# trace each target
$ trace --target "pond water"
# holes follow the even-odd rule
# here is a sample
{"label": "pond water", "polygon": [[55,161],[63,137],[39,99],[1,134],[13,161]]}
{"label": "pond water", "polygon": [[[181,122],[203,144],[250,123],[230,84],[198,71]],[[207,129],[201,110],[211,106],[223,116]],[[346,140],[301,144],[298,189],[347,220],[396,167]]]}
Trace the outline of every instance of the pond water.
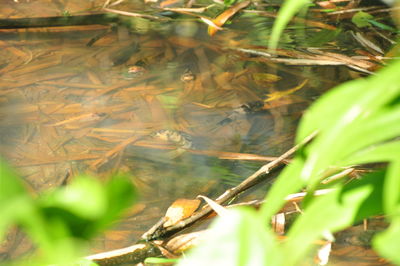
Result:
{"label": "pond water", "polygon": [[[214,197],[227,188],[237,184],[267,162],[263,156],[277,156],[292,146],[296,126],[305,108],[321,94],[336,84],[360,74],[342,67],[295,67],[266,62],[226,49],[232,47],[258,47],[266,42],[264,28],[272,23],[272,18],[251,16],[242,16],[243,25],[237,20],[230,30],[219,32],[212,38],[207,35],[207,25],[191,18],[162,22],[133,18],[128,26],[113,24],[50,28],[35,28],[27,30],[2,30],[0,37],[0,141],[1,155],[18,170],[32,190],[38,193],[45,189],[58,186],[80,174],[91,174],[103,179],[118,171],[129,174],[140,192],[140,201],[125,217],[119,226],[95,241],[93,251],[102,251],[131,245],[152,225],[159,219],[169,205],[177,198],[193,198],[200,194]],[[73,13],[94,7],[72,1],[67,2],[70,7],[36,3],[15,3],[0,11],[7,17],[16,12],[22,17],[32,17],[31,8],[40,16],[60,15],[61,10]],[[31,245],[18,245],[23,237],[16,237],[6,250],[10,259],[31,249]],[[264,188],[246,198],[261,198],[264,194]],[[298,87],[293,93],[283,93]],[[96,1],[90,1],[90,5],[96,6]]]}

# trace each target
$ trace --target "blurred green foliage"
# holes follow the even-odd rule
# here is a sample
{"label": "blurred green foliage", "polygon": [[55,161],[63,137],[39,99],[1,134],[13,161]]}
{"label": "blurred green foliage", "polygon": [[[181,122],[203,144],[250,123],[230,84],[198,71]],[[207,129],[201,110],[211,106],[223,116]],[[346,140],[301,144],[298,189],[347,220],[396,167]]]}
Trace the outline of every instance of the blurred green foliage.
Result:
{"label": "blurred green foliage", "polygon": [[351,20],[356,26],[360,28],[367,27],[375,26],[379,29],[394,32],[399,32],[396,29],[383,23],[379,22],[378,22],[376,18],[370,14],[365,12],[359,11],[353,16]]}
{"label": "blurred green foliage", "polygon": [[[317,137],[300,151],[279,176],[266,197],[266,202],[259,213],[243,208],[229,211],[229,215],[218,218],[211,227],[211,231],[206,241],[191,252],[179,263],[180,266],[207,265],[299,265],[314,247],[313,242],[319,239],[334,240],[332,233],[343,229],[371,216],[384,214],[390,225],[388,229],[376,235],[372,240],[373,248],[382,256],[394,263],[400,264],[400,255],[397,243],[400,236],[400,80],[399,72],[400,61],[394,61],[375,75],[367,78],[347,82],[330,91],[311,106],[302,118],[297,134],[297,144],[313,132],[318,132]],[[304,212],[295,219],[287,234],[286,241],[277,241],[277,236],[269,224],[272,217],[284,205],[286,196],[305,188],[308,194],[303,204]],[[320,181],[346,167],[369,163],[385,163],[386,167],[349,183],[343,181],[322,185]],[[269,44],[272,49],[277,46],[280,35],[292,16],[303,7],[308,1],[287,0],[284,4],[275,23]],[[353,22],[362,26],[370,25],[372,17],[361,15],[353,18]],[[333,192],[322,196],[314,197],[314,190],[333,187]]]}
{"label": "blurred green foliage", "polygon": [[[396,263],[400,263],[400,255],[395,251],[400,231],[400,139],[400,78],[397,73],[400,68],[400,61],[396,61],[381,71],[375,76],[346,83],[331,91],[320,99],[307,111],[300,124],[297,134],[297,143],[315,131],[319,132],[316,138],[302,150],[284,170],[273,185],[259,214],[246,209],[241,209],[231,212],[233,217],[222,217],[213,226],[212,232],[206,242],[178,265],[219,265],[221,259],[229,261],[229,265],[298,265],[308,253],[316,240],[327,236],[327,232],[336,232],[373,215],[385,214],[391,225],[387,230],[377,235],[373,241],[373,247],[383,256]],[[286,242],[277,242],[275,233],[267,225],[272,217],[284,205],[286,196],[297,191],[307,187],[308,195],[303,214],[297,218],[288,232]],[[328,176],[334,168],[337,172],[347,166],[385,161],[388,165],[386,169],[365,175],[360,179],[349,183],[339,182],[332,185],[321,185],[320,181]],[[322,188],[335,188],[334,192],[323,196],[313,197],[313,191]],[[216,255],[206,257],[207,253]]]}
{"label": "blurred green foliage", "polygon": [[[302,119],[297,134],[297,143],[313,132],[318,131],[317,137],[297,154],[290,165],[285,168],[268,193],[260,212],[241,207],[216,220],[206,241],[180,261],[178,265],[288,265],[298,265],[312,251],[314,241],[323,238],[330,240],[333,233],[371,216],[384,214],[391,226],[373,238],[373,248],[382,256],[400,265],[400,255],[397,244],[400,234],[400,75],[400,61],[398,60],[385,67],[374,76],[345,83],[330,91],[309,108]],[[24,230],[39,247],[39,252],[29,261],[29,265],[46,265],[51,264],[72,265],[85,249],[86,241],[103,230],[115,220],[124,208],[131,205],[137,193],[125,177],[114,177],[105,185],[90,177],[77,177],[70,185],[45,192],[36,198],[29,195],[18,176],[4,163],[0,163],[1,184],[0,189],[0,241],[12,225],[17,225]],[[280,242],[268,223],[284,204],[286,196],[307,188],[308,195],[305,201],[303,214],[296,218],[288,232],[286,241]],[[321,181],[329,175],[351,165],[379,162],[387,165],[384,169],[364,175],[359,179],[348,183],[341,181],[321,186]],[[293,15],[308,4],[308,0],[288,0],[283,4],[273,28],[270,40],[270,48],[276,48],[283,30]],[[351,20],[359,27],[374,26],[386,29],[370,16],[359,13]],[[333,188],[334,192],[314,198],[313,191],[322,188]],[[161,100],[167,105],[175,100],[172,96]],[[224,4],[229,5],[235,2],[227,0]],[[22,261],[19,265],[28,265]]]}
{"label": "blurred green foliage", "polygon": [[368,13],[361,11],[359,11],[353,16],[351,21],[358,27],[360,28],[365,27],[367,27],[371,25],[369,22],[369,20],[373,19],[373,16]]}
{"label": "blurred green foliage", "polygon": [[[75,178],[69,185],[52,189],[44,192],[36,198],[28,193],[19,177],[1,160],[0,165],[1,182],[0,191],[0,235],[1,242],[10,226],[17,226],[28,234],[34,243],[38,246],[38,250],[28,258],[30,265],[47,265],[51,264],[66,265],[73,265],[79,256],[83,255],[87,245],[87,241],[106,229],[117,219],[124,209],[132,205],[137,195],[135,190],[128,178],[123,176],[114,176],[104,184],[94,178],[81,176]],[[2,262],[12,265],[26,265],[27,261],[22,260],[15,262]]]}
{"label": "blurred green foliage", "polygon": [[[371,216],[384,214],[391,225],[386,231],[378,234],[373,240],[373,247],[379,254],[395,263],[400,263],[400,255],[396,250],[400,229],[400,77],[398,73],[400,61],[395,61],[374,76],[345,83],[330,91],[309,108],[301,121],[297,134],[297,143],[313,132],[318,131],[317,137],[297,154],[291,163],[280,175],[267,195],[266,201],[259,214],[246,209],[232,211],[232,217],[221,217],[212,227],[212,231],[207,241],[192,252],[188,257],[181,261],[179,265],[218,265],[221,260],[229,261],[229,265],[298,265],[309,253],[315,241],[322,238],[330,240],[331,234]],[[287,234],[287,240],[278,243],[276,235],[268,225],[273,215],[284,205],[286,196],[305,188],[308,193],[304,206],[304,212],[294,222]],[[367,174],[357,180],[347,183],[343,181],[322,186],[321,180],[345,167],[384,161],[388,165],[382,170]],[[334,188],[334,192],[323,196],[312,196],[315,189]],[[212,258],[206,256],[207,253],[214,254]]]}

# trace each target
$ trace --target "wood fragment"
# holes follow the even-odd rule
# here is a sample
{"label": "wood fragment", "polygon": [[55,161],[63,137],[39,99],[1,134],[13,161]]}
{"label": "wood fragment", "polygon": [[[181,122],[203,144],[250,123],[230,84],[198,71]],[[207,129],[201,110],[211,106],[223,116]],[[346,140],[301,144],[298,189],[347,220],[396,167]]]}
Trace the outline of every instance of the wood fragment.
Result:
{"label": "wood fragment", "polygon": [[94,262],[101,266],[118,265],[126,263],[136,264],[137,263],[143,262],[145,258],[150,257],[159,257],[162,253],[156,246],[149,242],[141,244],[138,244],[125,248],[97,254],[92,255],[85,257],[85,258]]}

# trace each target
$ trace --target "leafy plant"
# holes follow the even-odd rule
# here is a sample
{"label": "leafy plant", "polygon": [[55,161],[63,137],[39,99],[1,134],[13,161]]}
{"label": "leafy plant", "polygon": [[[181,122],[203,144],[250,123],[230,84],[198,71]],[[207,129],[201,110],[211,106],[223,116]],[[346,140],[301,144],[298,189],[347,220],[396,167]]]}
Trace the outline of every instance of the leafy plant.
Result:
{"label": "leafy plant", "polygon": [[359,11],[352,17],[352,21],[356,26],[361,28],[363,27],[367,27],[371,25],[369,21],[374,18],[373,17],[373,16],[368,13],[360,11]]}
{"label": "leafy plant", "polygon": [[380,29],[389,31],[393,32],[397,32],[398,31],[394,28],[385,24],[378,22],[373,16],[368,13],[360,11],[359,11],[352,17],[352,21],[356,26],[360,28],[365,27],[371,27],[372,25]]}
{"label": "leafy plant", "polygon": [[279,40],[284,29],[286,27],[290,20],[294,15],[296,13],[301,9],[305,7],[305,5],[311,2],[308,0],[286,0],[283,4],[278,13],[277,19],[274,23],[272,30],[271,36],[269,42],[269,46],[272,50],[276,48],[278,44]]}
{"label": "leafy plant", "polygon": [[[398,73],[400,61],[394,61],[375,76],[342,84],[322,97],[307,111],[300,124],[296,139],[297,143],[313,132],[318,132],[317,137],[299,153],[295,157],[289,166],[285,168],[267,195],[266,202],[259,213],[243,208],[230,211],[230,214],[219,218],[212,226],[212,230],[206,241],[181,261],[178,265],[218,265],[222,264],[237,265],[298,265],[311,249],[313,241],[322,238],[332,238],[331,233],[338,231],[372,215],[385,214],[390,225],[387,230],[378,234],[373,240],[373,247],[384,257],[400,265],[400,255],[398,251],[398,240],[400,236],[400,80]],[[284,242],[278,241],[276,235],[268,224],[273,215],[281,208],[287,195],[298,191],[305,187],[308,193],[302,215],[294,221]],[[349,184],[339,182],[331,186],[335,191],[324,196],[314,197],[313,192],[318,188],[325,188],[320,182],[333,170],[357,164],[375,163],[386,162],[385,169],[368,174]],[[275,24],[269,47],[276,48],[280,34],[290,19],[307,1],[285,1]]]}
{"label": "leafy plant", "polygon": [[[89,177],[76,177],[69,185],[44,192],[43,194],[36,198],[29,195],[19,178],[4,162],[0,162],[1,183],[0,190],[0,233],[0,242],[11,225],[17,225],[27,233],[34,242],[38,245],[39,249],[35,258],[29,258],[29,265],[44,265],[56,263],[62,265],[71,265],[72,262],[76,262],[76,258],[81,255],[86,246],[86,241],[106,229],[121,214],[122,210],[131,205],[136,196],[135,190],[126,177],[118,176],[111,178],[106,184],[102,184],[96,179]],[[20,265],[26,265],[27,262],[22,261]]]}
{"label": "leafy plant", "polygon": [[[400,61],[395,61],[374,76],[345,83],[330,91],[309,108],[301,121],[296,138],[297,143],[313,132],[318,131],[317,137],[300,152],[284,170],[278,178],[267,195],[266,202],[262,207],[260,213],[245,209],[239,209],[232,212],[229,217],[221,217],[214,225],[208,240],[178,265],[217,265],[221,259],[229,261],[229,265],[297,265],[310,251],[315,240],[330,237],[332,232],[336,232],[372,215],[385,214],[391,226],[373,239],[373,247],[383,256],[396,263],[400,263],[400,254],[395,250],[400,236],[400,114],[400,78],[398,74],[400,67]],[[277,241],[277,236],[268,225],[272,217],[284,205],[286,196],[302,189],[306,187],[308,195],[305,201],[303,214],[295,220],[287,234],[287,239],[283,242]],[[357,164],[375,163],[384,162],[388,164],[384,170],[376,171],[348,184],[341,182],[328,186],[335,191],[323,196],[313,197],[313,192],[318,188],[325,188],[329,185],[321,185],[321,181],[336,169]],[[215,256],[210,262],[204,255],[209,252]]]}

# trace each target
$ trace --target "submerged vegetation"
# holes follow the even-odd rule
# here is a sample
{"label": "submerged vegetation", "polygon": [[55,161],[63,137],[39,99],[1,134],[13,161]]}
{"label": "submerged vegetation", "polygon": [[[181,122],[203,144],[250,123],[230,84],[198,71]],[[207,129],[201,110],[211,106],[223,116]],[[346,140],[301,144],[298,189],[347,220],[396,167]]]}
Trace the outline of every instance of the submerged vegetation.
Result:
{"label": "submerged vegetation", "polygon": [[[0,162],[0,240],[7,242],[22,229],[35,244],[23,258],[0,258],[10,265],[111,265],[127,263],[175,263],[179,265],[297,265],[304,263],[327,264],[336,233],[374,217],[383,216],[387,224],[386,228],[369,236],[367,242],[383,258],[392,263],[400,264],[397,242],[400,237],[400,75],[400,61],[395,58],[398,44],[390,39],[398,33],[394,23],[387,16],[375,15],[384,12],[353,11],[356,0],[341,6],[333,1],[320,1],[313,5],[310,1],[286,0],[277,13],[273,13],[280,5],[246,1],[219,1],[181,8],[179,1],[161,2],[155,10],[141,6],[144,12],[116,10],[111,0],[104,3],[102,10],[124,16],[122,20],[113,16],[106,21],[126,23],[142,34],[134,33],[135,40],[127,40],[128,46],[115,52],[109,59],[112,69],[118,71],[123,84],[108,86],[91,72],[86,76],[95,83],[89,86],[75,80],[64,82],[44,81],[44,86],[73,86],[94,91],[68,95],[63,101],[83,96],[96,103],[115,104],[111,109],[66,117],[57,112],[72,105],[41,102],[39,114],[49,120],[38,127],[49,136],[61,136],[57,131],[74,134],[62,139],[62,144],[50,145],[52,150],[75,148],[90,138],[95,138],[100,147],[72,157],[66,152],[67,161],[89,160],[85,167],[93,172],[104,170],[110,176],[101,181],[94,178],[78,176],[69,181],[69,172],[58,187],[38,193],[30,191],[5,162]],[[239,180],[255,168],[254,164],[241,164],[237,173],[230,172],[236,165],[224,168],[213,159],[211,166],[178,170],[179,175],[190,173],[203,180],[207,174],[221,175],[225,185],[233,185],[214,201],[206,197],[201,197],[207,204],[199,209],[200,199],[177,199],[163,215],[156,211],[158,222],[143,234],[137,244],[128,249],[96,254],[82,258],[89,253],[89,240],[105,230],[121,217],[123,211],[132,205],[141,189],[149,189],[139,177],[134,180],[138,193],[128,177],[114,172],[128,172],[126,164],[135,169],[147,167],[146,160],[154,160],[160,176],[167,177],[168,167],[166,161],[193,162],[207,161],[204,156],[238,160],[271,161],[244,180]],[[266,86],[274,87],[282,78],[274,73],[265,73],[262,64],[281,64],[293,65],[342,65],[351,69],[354,80],[342,83],[315,100],[299,119],[294,146],[278,158],[254,154],[267,150],[269,133],[260,132],[258,125],[264,130],[280,128],[279,134],[287,127],[283,118],[272,109],[276,106],[285,106],[299,99],[292,95],[317,83],[305,69],[305,78],[290,83],[290,88],[264,90]],[[168,39],[163,51],[153,56],[160,47],[155,41],[149,44],[150,49],[141,46],[150,23],[163,32],[163,23],[174,21],[184,22],[175,28],[185,32],[177,38]],[[220,47],[212,43],[201,43],[208,49],[194,49],[198,44],[187,38],[199,34],[197,28],[192,32],[186,26],[196,24],[186,15],[204,23],[209,36],[233,36]],[[332,21],[345,17],[353,30],[347,31],[328,23],[294,16],[299,12],[304,14],[314,5],[320,5],[319,13],[331,14]],[[180,53],[191,60],[193,51],[199,63],[172,63],[167,59],[166,88],[159,89],[155,77],[164,71],[157,63],[161,54],[169,59]],[[236,28],[235,23],[228,24],[238,14],[245,24],[250,16],[263,31],[242,33],[257,36],[248,41],[224,28]],[[264,200],[244,202],[240,207],[228,206],[251,188],[266,181],[271,185]],[[348,54],[323,50],[323,45],[334,46],[331,42],[340,35],[338,42],[347,43],[349,34],[366,50],[358,51],[359,57]],[[213,212],[219,215],[207,231],[179,236],[175,235],[193,224],[211,217]],[[34,70],[14,70],[12,64],[6,64],[0,72],[24,75]],[[110,33],[109,29],[89,39],[87,47],[94,46]],[[365,38],[366,28],[384,40],[382,46]],[[244,124],[254,139],[267,139],[266,143],[253,142],[239,133]],[[140,127],[121,137],[127,130],[113,127],[131,125],[131,121],[140,122]],[[187,122],[194,117],[213,124],[212,129]],[[140,157],[137,165],[125,163],[125,153]],[[217,57],[211,73],[206,62],[207,52]],[[64,9],[63,21],[74,24],[74,13]],[[13,86],[21,87],[43,82],[39,79],[21,81]],[[215,134],[229,132],[229,137],[209,143]],[[139,112],[130,105],[149,106],[156,101],[158,105]],[[303,25],[312,25],[317,29],[311,39]],[[224,93],[219,95],[206,86],[214,83]],[[147,148],[166,150],[165,154],[145,153]],[[220,147],[240,148],[238,152],[212,150]],[[246,95],[247,103],[237,103],[236,94]],[[47,154],[44,158],[35,158],[34,164],[49,163]],[[224,99],[232,107],[224,111],[210,112],[224,106]],[[254,119],[253,124],[237,123],[242,117]],[[231,56],[240,59],[238,65],[230,66]],[[275,179],[269,175],[287,164]],[[271,117],[281,122],[270,126],[267,122]],[[273,27],[269,20],[258,18],[276,16]],[[36,134],[30,133],[24,139],[26,144]],[[171,190],[178,190],[179,180],[172,184]],[[87,129],[80,128],[87,123],[94,126]],[[352,49],[350,45],[341,49],[347,52]],[[194,186],[210,187],[200,182]],[[77,140],[79,145],[66,146]],[[100,123],[111,127],[103,130]],[[171,48],[175,40],[179,48]],[[133,96],[138,90],[146,93]],[[250,153],[247,148],[257,146]],[[184,259],[176,258],[184,252]],[[393,18],[400,20],[394,11]],[[46,23],[40,19],[34,23]],[[107,102],[110,95],[116,97]],[[151,119],[163,125],[155,125]]]}

